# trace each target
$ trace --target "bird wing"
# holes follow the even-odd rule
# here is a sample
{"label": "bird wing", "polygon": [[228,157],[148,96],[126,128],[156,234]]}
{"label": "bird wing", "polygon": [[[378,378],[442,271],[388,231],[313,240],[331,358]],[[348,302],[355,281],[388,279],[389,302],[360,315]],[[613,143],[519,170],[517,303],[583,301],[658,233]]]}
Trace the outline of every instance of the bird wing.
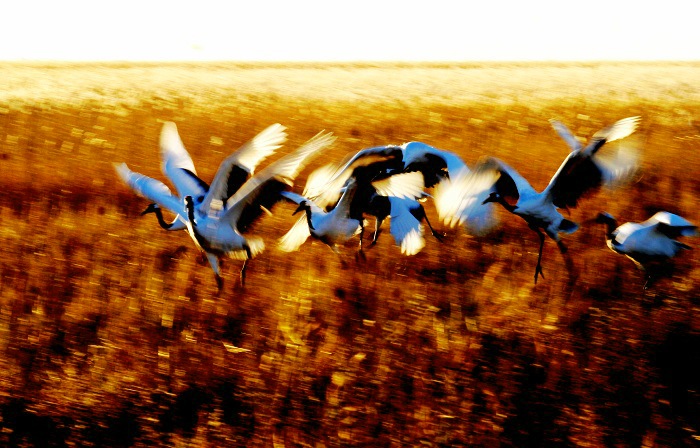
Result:
{"label": "bird wing", "polygon": [[497,223],[493,203],[483,204],[501,176],[500,171],[478,167],[473,171],[463,170],[437,184],[433,197],[439,218],[442,222],[450,227],[454,227],[459,224],[464,226],[469,233],[477,235],[483,235],[493,228]]}
{"label": "bird wing", "polygon": [[307,240],[310,235],[310,232],[306,216],[300,216],[289,231],[279,239],[278,246],[279,249],[285,252],[293,252],[299,249],[303,243]]}
{"label": "bird wing", "polygon": [[310,156],[333,143],[335,139],[331,133],[320,132],[305,143],[295,151],[277,160],[266,167],[250,179],[231,197],[226,202],[226,211],[224,216],[234,227],[238,221],[246,205],[252,205],[259,195],[264,185],[271,181],[282,182],[288,185],[292,185],[294,179],[310,160]]}
{"label": "bird wing", "polygon": [[606,186],[613,186],[622,184],[632,179],[639,166],[640,152],[636,145],[621,142],[601,152],[597,152],[592,158],[592,160],[600,171],[602,184]]}
{"label": "bird wing", "polygon": [[325,207],[337,203],[341,195],[343,186],[348,178],[344,176],[338,176],[333,178],[340,168],[334,164],[328,164],[318,168],[309,174],[303,193],[303,196],[310,198],[320,207]]}
{"label": "bird wing", "polygon": [[197,177],[196,170],[194,164],[179,135],[176,124],[172,122],[164,122],[160,136],[160,144],[162,163],[161,167],[164,174],[168,177],[175,187],[180,197],[189,195],[194,198],[205,195],[209,187],[206,183]]}
{"label": "bird wing", "polygon": [[425,241],[423,227],[421,223],[410,211],[412,205],[416,206],[417,201],[407,198],[400,198],[390,196],[389,199],[391,207],[390,218],[390,231],[397,245],[401,247],[401,252],[406,255],[414,255],[421,251],[425,245]]}
{"label": "bird wing", "polygon": [[666,211],[659,211],[642,224],[653,226],[659,234],[660,233],[671,239],[675,239],[681,236],[695,236],[698,234],[696,226],[682,217]]}
{"label": "bird wing", "polygon": [[421,172],[413,172],[394,174],[372,182],[371,184],[379,195],[384,196],[413,199],[422,197],[424,187],[423,176]]}
{"label": "bird wing", "polygon": [[517,202],[521,196],[537,195],[537,193],[527,180],[514,169],[497,158],[492,157],[488,157],[481,162],[475,169],[485,172],[491,170],[498,173],[498,178],[493,187],[493,191],[495,191],[509,202],[513,201]]}
{"label": "bird wing", "polygon": [[619,120],[613,124],[605,128],[600,130],[593,135],[583,151],[585,153],[592,155],[606,143],[624,138],[632,134],[637,128],[641,118],[638,116],[634,116]]}
{"label": "bird wing", "polygon": [[441,160],[441,164],[447,169],[448,173],[453,174],[463,169],[467,166],[460,157],[453,152],[436,148],[422,142],[414,141],[403,144],[403,164],[407,168],[414,163],[418,162],[428,157],[436,158]]}
{"label": "bird wing", "polygon": [[618,228],[613,242],[620,251],[631,256],[638,254],[649,256],[656,256],[673,257],[680,249],[681,245],[661,232],[659,228],[665,225],[652,220],[648,220],[642,223],[626,223]]}
{"label": "bird wing", "polygon": [[[392,169],[399,170],[403,168],[403,152],[400,146],[391,145],[382,146],[367,148],[357,152],[338,170],[338,174],[344,173],[350,173],[360,167],[367,167],[375,165],[378,172],[386,171],[388,169]],[[351,176],[348,174],[347,177]]]}
{"label": "bird wing", "polygon": [[628,222],[623,224],[616,228],[613,232],[613,242],[617,245],[624,245],[631,235],[643,228],[639,223]]}
{"label": "bird wing", "polygon": [[[320,205],[325,202],[329,205],[336,202],[340,195],[340,191],[350,177],[361,175],[372,181],[377,175],[393,171],[400,171],[403,167],[402,159],[403,153],[401,147],[392,145],[386,145],[364,149],[346,157],[345,161],[341,162],[332,173],[330,167],[320,169],[311,185],[307,180],[306,194]],[[325,183],[321,182],[325,176]]]}
{"label": "bird wing", "polygon": [[587,146],[580,150],[573,150],[564,160],[544,191],[555,206],[562,208],[575,207],[582,196],[604,184],[611,185],[629,179],[636,170],[638,163],[638,153],[635,147],[629,146],[619,146],[616,151],[612,150],[605,154],[598,155],[598,151],[605,143],[623,138],[634,132],[639,121],[639,117],[630,117],[621,120],[602,130],[596,132]]}
{"label": "bird wing", "polygon": [[252,174],[257,165],[282,145],[286,139],[285,127],[279,124],[273,124],[265,129],[223,160],[220,165],[205,197],[199,207],[200,212],[207,213],[214,199],[224,201],[235,192],[230,190],[238,190],[247,180],[249,175]]}
{"label": "bird wing", "polygon": [[445,177],[453,175],[468,168],[461,158],[455,153],[433,147],[422,142],[414,141],[406,143],[402,146],[404,154],[403,155],[404,171],[419,171],[423,173],[425,186],[429,188],[434,186]]}
{"label": "bird wing", "polygon": [[177,197],[172,194],[170,189],[163,183],[157,180],[130,170],[131,169],[124,163],[114,165],[116,171],[118,175],[126,185],[130,187],[136,194],[158,204],[159,206],[179,215],[183,213],[184,206]]}
{"label": "bird wing", "polygon": [[297,204],[298,206],[302,202],[306,202],[310,207],[313,215],[317,213],[322,214],[327,213],[319,207],[315,202],[309,199],[302,195],[293,192],[287,191],[283,191],[279,194],[288,200]]}
{"label": "bird wing", "polygon": [[561,122],[557,120],[551,119],[550,123],[559,136],[565,141],[572,151],[581,151],[582,147],[581,143],[568,128],[568,127]]}

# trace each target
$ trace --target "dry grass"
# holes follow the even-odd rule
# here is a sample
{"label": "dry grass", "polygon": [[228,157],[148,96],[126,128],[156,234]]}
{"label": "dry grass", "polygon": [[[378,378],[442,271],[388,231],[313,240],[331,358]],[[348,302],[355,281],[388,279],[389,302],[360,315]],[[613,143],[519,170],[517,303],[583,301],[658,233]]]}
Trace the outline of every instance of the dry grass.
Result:
{"label": "dry grass", "polygon": [[340,138],[316,164],[374,145],[419,140],[459,152],[469,164],[483,155],[496,155],[520,170],[538,189],[544,186],[567,151],[546,120],[559,117],[582,137],[622,117],[641,114],[643,122],[636,139],[645,149],[642,174],[632,186],[588,198],[571,216],[580,223],[604,209],[626,220],[639,220],[662,208],[700,222],[697,205],[699,162],[695,153],[700,137],[691,122],[699,113],[699,64],[624,64],[494,65],[160,65],[0,66],[0,163],[2,167],[0,323],[0,443],[25,445],[308,446],[542,446],[546,445],[693,446],[700,434],[700,345],[698,311],[700,268],[694,250],[678,260],[676,275],[643,293],[641,276],[629,262],[604,248],[602,229],[586,227],[567,238],[575,268],[567,272],[555,246],[547,243],[544,265],[546,280],[532,285],[537,241],[522,221],[508,221],[494,234],[480,240],[452,231],[443,245],[431,239],[422,254],[405,259],[385,234],[364,263],[356,263],[348,245],[346,270],[323,245],[307,243],[298,254],[280,253],[273,242],[291,226],[293,207],[281,204],[254,229],[266,238],[268,249],[251,263],[246,289],[236,288],[237,261],[225,263],[225,291],[217,297],[213,276],[184,233],[163,232],[151,217],[138,217],[145,204],[116,180],[111,163],[125,160],[136,171],[160,178],[157,140],[162,121],[174,119],[203,179],[210,179],[223,156],[273,121],[289,127],[290,149],[325,127]]}

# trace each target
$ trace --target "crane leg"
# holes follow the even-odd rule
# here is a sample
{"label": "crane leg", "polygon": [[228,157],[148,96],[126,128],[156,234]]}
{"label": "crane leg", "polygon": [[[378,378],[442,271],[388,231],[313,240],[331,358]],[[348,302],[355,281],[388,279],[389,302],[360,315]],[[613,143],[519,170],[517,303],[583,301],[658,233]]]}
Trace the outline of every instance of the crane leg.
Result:
{"label": "crane leg", "polygon": [[444,235],[439,233],[435,231],[429,220],[424,210],[423,212],[423,216],[425,220],[426,223],[431,231],[432,235],[440,242],[443,242],[444,236]]}
{"label": "crane leg", "polygon": [[247,258],[244,261],[243,265],[241,269],[240,274],[241,286],[244,287],[245,285],[245,278],[248,261],[252,258],[252,254],[249,246],[245,244],[244,249],[245,249]]}
{"label": "crane leg", "polygon": [[360,224],[360,229],[361,227],[359,238],[360,238],[359,249],[356,255],[356,259],[357,261],[362,260],[366,260],[366,257],[363,250],[363,241],[364,231],[365,229],[364,224],[361,219]]}
{"label": "crane leg", "polygon": [[561,253],[564,254],[566,253],[568,249],[566,245],[560,240],[558,242],[557,240],[557,245]]}
{"label": "crane leg", "polygon": [[373,247],[377,242],[378,237],[380,233],[380,228],[383,222],[383,219],[381,219],[377,218],[375,222],[375,231],[373,237],[373,239],[369,247]]}
{"label": "crane leg", "polygon": [[538,235],[540,239],[539,251],[538,255],[538,259],[535,271],[534,279],[534,283],[537,285],[538,275],[544,279],[544,275],[543,275],[541,263],[545,238],[545,234],[541,230],[537,229],[533,229]]}

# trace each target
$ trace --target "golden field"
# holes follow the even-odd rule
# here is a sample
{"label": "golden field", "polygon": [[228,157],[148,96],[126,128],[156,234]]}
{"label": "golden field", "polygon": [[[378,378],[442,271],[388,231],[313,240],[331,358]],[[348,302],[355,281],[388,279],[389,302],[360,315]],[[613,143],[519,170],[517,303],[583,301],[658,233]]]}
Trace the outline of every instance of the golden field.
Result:
{"label": "golden field", "polygon": [[[624,221],[639,221],[664,208],[699,224],[700,150],[700,63],[474,64],[4,64],[0,65],[0,244],[0,444],[27,446],[305,446],[694,446],[700,438],[700,266],[697,251],[686,251],[675,263],[675,274],[643,292],[643,278],[631,262],[605,248],[603,227],[585,223],[603,209]],[[386,229],[364,262],[354,260],[355,240],[345,248],[346,266],[323,244],[307,242],[297,254],[278,251],[276,241],[295,221],[293,205],[281,203],[252,230],[266,239],[267,251],[250,262],[245,289],[237,285],[239,261],[224,263],[224,290],[218,295],[213,275],[184,232],[164,232],[151,216],[138,216],[146,204],[117,179],[111,163],[125,162],[136,171],[161,179],[158,138],[163,121],[174,120],[203,180],[210,182],[222,158],[268,125],[278,121],[288,127],[289,141],[278,153],[288,152],[324,128],[339,137],[297,180],[298,190],[312,168],[366,147],[417,140],[457,152],[470,165],[485,155],[496,155],[520,171],[540,191],[569,151],[547,122],[557,117],[583,138],[622,117],[641,115],[641,128],[628,140],[643,147],[641,172],[629,186],[592,195],[570,214],[583,228],[565,238],[573,264],[569,266],[550,240],[545,244],[544,279],[532,284],[538,239],[525,223],[500,212],[501,227],[481,239],[438,225],[447,235],[443,244],[429,236],[423,253],[403,258]],[[425,204],[433,223],[438,221],[429,201]]]}

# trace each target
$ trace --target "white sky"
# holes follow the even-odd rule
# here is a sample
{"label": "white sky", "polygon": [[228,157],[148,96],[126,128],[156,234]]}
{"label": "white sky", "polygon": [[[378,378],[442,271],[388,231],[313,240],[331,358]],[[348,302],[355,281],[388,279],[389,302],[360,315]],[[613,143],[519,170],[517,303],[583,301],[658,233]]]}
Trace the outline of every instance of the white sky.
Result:
{"label": "white sky", "polygon": [[0,11],[0,60],[143,60],[342,61],[375,60],[411,61],[567,60],[700,60],[700,26],[697,0],[634,1],[624,0],[518,0],[445,1],[319,0],[197,0],[191,1],[135,0],[18,0],[4,3]]}

